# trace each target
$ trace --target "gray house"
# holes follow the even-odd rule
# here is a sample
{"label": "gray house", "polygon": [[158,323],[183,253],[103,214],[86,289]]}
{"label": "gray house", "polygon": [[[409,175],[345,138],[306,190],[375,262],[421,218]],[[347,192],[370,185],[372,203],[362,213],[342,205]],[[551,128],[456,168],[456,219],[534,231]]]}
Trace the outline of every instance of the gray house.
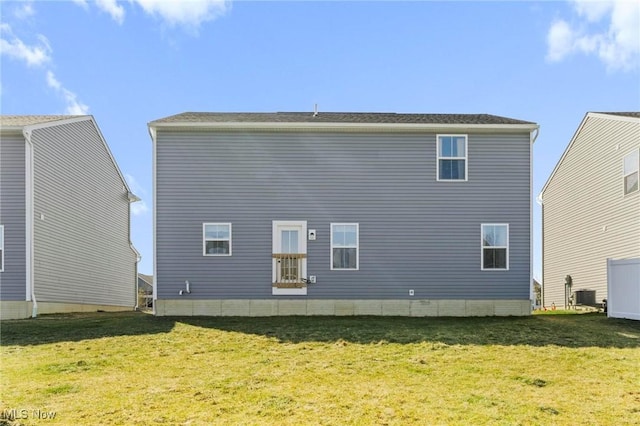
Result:
{"label": "gray house", "polygon": [[591,112],[586,114],[560,160],[542,190],[539,199],[542,205],[543,227],[543,292],[545,305],[566,306],[565,290],[565,276],[571,276],[572,284],[566,294],[582,290],[595,291],[595,303],[607,298],[607,259],[640,258],[640,197],[639,184],[640,138],[640,112],[598,113]]}
{"label": "gray house", "polygon": [[129,240],[129,203],[138,200],[130,191],[97,125],[92,116],[0,116],[0,315],[1,319],[24,318],[41,313],[133,309],[136,303],[137,253]]}
{"label": "gray house", "polygon": [[156,315],[380,315],[449,316],[529,315],[531,307],[531,148],[539,127],[535,123],[482,114],[304,113],[184,113],[150,122],[149,127],[153,142],[154,186],[154,306]]}

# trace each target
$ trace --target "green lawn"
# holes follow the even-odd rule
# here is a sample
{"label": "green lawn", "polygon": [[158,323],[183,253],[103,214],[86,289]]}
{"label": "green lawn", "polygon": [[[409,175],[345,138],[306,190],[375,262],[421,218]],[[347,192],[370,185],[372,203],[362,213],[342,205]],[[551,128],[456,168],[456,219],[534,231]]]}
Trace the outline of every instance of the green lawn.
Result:
{"label": "green lawn", "polygon": [[[174,425],[237,424],[257,425],[480,424],[563,424],[640,425],[640,322],[605,318],[604,314],[543,315],[521,318],[291,317],[257,318],[157,318],[141,313],[48,315],[32,320],[6,321],[1,324],[1,409],[25,418],[4,424],[123,425],[169,424]],[[55,419],[42,419],[43,414]]]}

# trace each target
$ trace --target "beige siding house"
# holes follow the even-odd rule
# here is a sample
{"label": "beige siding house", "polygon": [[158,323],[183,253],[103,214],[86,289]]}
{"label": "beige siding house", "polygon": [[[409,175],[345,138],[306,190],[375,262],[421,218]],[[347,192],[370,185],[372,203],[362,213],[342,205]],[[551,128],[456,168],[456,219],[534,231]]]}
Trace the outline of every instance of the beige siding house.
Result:
{"label": "beige siding house", "polygon": [[92,116],[6,116],[0,116],[0,319],[24,318],[42,313],[107,310],[132,310],[136,304],[137,261],[139,256],[130,242],[130,202],[139,200],[130,191],[95,121]]}
{"label": "beige siding house", "polygon": [[543,302],[545,306],[566,307],[565,292],[565,276],[570,275],[573,282],[571,291],[586,289],[595,291],[596,303],[607,297],[607,259],[640,258],[640,200],[639,177],[640,137],[640,112],[590,113],[586,115],[540,194],[539,200],[542,205],[543,231]]}

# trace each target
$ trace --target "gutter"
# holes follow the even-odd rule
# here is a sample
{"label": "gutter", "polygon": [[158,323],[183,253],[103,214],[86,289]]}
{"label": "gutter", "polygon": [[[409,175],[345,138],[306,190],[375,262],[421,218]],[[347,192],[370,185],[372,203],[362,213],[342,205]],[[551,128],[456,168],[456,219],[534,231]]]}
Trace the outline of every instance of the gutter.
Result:
{"label": "gutter", "polygon": [[32,312],[31,317],[35,319],[38,315],[38,306],[35,291],[33,268],[34,250],[34,204],[33,200],[34,196],[33,181],[34,147],[31,139],[32,133],[32,129],[24,127],[23,132],[28,149],[28,155],[25,155],[25,201],[26,219],[25,223],[26,235],[25,234],[27,247],[26,254],[26,279],[27,285],[30,291],[30,298],[32,302]]}

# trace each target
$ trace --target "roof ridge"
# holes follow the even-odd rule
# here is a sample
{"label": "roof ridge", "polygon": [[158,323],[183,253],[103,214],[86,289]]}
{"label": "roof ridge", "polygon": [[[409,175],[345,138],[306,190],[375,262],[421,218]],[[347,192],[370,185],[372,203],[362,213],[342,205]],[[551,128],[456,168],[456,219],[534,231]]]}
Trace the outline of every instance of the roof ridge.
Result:
{"label": "roof ridge", "polygon": [[311,111],[292,111],[290,112],[185,112],[152,121],[150,125],[162,123],[309,123],[331,123],[338,124],[342,123],[359,124],[426,124],[501,125],[536,124],[532,122],[486,113],[408,113],[386,112],[340,112],[326,111],[315,114]]}

